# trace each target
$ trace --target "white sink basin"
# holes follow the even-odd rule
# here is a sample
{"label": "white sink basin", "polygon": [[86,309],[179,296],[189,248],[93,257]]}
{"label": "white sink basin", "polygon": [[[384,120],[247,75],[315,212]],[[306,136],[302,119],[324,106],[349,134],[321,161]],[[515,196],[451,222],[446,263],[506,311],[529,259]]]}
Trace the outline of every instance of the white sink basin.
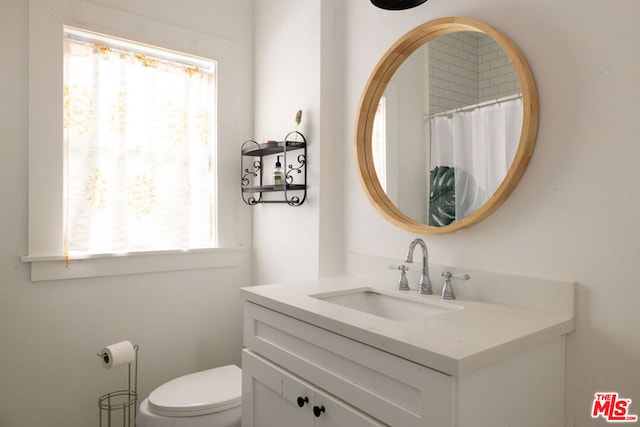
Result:
{"label": "white sink basin", "polygon": [[395,321],[406,321],[429,317],[446,313],[463,308],[461,305],[445,302],[435,299],[428,299],[423,296],[412,294],[405,295],[377,290],[370,288],[358,288],[342,291],[310,295],[310,296],[327,302],[378,316]]}

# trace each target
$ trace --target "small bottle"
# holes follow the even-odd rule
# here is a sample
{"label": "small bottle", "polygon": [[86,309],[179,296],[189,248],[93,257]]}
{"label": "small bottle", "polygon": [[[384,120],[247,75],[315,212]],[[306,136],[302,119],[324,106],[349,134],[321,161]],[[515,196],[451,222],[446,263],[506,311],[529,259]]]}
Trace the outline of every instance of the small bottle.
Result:
{"label": "small bottle", "polygon": [[275,186],[282,186],[284,185],[283,174],[282,165],[280,162],[280,157],[282,156],[277,156],[277,160],[275,164],[275,166],[273,170],[273,182]]}

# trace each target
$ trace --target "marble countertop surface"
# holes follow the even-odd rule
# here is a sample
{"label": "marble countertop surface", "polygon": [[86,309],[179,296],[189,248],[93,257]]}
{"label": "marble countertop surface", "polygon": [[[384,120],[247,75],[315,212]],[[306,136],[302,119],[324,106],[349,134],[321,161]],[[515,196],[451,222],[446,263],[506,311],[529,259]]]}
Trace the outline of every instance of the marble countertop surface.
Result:
{"label": "marble countertop surface", "polygon": [[[369,279],[343,276],[298,282],[247,287],[242,289],[244,300],[251,302],[373,347],[453,376],[463,376],[496,362],[571,332],[575,329],[575,319],[571,316],[551,311],[462,298],[445,302],[435,295],[419,295],[413,291],[396,291],[393,285],[385,285]],[[396,294],[435,305],[450,304],[455,308],[433,316],[401,321],[392,320],[322,300],[311,295],[343,291],[358,288],[370,288],[391,295]]]}

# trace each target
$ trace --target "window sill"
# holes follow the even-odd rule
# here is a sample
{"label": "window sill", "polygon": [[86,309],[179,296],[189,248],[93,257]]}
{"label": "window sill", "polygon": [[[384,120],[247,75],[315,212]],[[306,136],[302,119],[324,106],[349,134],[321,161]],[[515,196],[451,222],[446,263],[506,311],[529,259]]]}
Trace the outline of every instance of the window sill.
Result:
{"label": "window sill", "polygon": [[31,282],[41,281],[110,276],[161,272],[232,267],[238,265],[243,252],[243,248],[211,248],[209,249],[156,251],[113,254],[70,255],[68,259],[63,255],[47,256],[23,256],[20,260],[31,264]]}

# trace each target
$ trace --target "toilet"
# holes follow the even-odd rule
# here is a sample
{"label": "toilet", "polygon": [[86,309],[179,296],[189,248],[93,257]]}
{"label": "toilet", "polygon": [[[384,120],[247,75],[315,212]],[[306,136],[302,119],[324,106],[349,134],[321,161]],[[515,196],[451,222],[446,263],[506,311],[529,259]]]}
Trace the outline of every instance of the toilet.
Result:
{"label": "toilet", "polygon": [[240,427],[241,421],[241,386],[242,380],[241,369],[234,365],[229,365],[190,374],[174,379],[156,388],[140,405],[136,420],[136,427]]}

